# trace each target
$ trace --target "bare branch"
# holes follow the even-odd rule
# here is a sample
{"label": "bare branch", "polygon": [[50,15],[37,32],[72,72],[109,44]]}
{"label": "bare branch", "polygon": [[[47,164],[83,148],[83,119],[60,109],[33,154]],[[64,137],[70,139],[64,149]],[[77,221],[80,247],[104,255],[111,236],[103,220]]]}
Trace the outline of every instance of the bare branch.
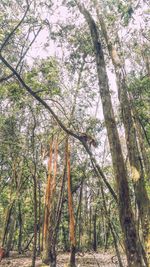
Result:
{"label": "bare branch", "polygon": [[[17,71],[18,68],[21,62],[24,58],[27,53],[37,37],[42,28],[42,25],[38,30],[31,42],[28,46],[24,52],[21,56],[16,66],[15,70]],[[11,74],[5,77],[0,78],[0,83],[1,83],[8,80],[14,76],[14,75],[12,72]]]}
{"label": "bare branch", "polygon": [[29,5],[27,0],[27,7],[25,12],[22,18],[13,30],[11,31],[2,44],[0,50],[0,54],[4,48],[8,43],[10,39],[22,23],[24,20],[26,16],[30,6]]}

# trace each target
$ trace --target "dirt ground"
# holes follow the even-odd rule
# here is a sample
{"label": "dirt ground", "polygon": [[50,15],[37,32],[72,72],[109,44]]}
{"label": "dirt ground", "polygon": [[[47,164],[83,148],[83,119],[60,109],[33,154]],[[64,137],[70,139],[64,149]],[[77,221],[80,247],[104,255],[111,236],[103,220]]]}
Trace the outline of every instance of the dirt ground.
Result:
{"label": "dirt ground", "polygon": [[[117,259],[115,255],[108,253],[86,253],[83,255],[77,255],[76,259],[77,265],[77,267],[113,267],[118,266]],[[6,259],[3,259],[0,264],[1,267],[30,267],[31,265],[31,261],[32,261],[31,257],[14,255]],[[58,255],[57,266],[58,267],[67,267],[67,264],[69,260],[69,254],[65,253]],[[40,258],[38,257],[36,261],[36,267],[43,267],[47,265],[42,264],[42,262]],[[125,259],[123,259],[123,261],[124,267],[126,267]]]}

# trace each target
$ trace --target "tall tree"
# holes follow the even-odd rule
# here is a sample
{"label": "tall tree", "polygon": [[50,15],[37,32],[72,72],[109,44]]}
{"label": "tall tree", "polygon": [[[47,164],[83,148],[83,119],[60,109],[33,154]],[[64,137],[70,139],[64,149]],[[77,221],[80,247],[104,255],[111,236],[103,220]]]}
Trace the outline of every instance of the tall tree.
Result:
{"label": "tall tree", "polygon": [[133,216],[129,192],[128,179],[127,171],[125,165],[122,153],[121,146],[118,133],[116,124],[109,90],[108,81],[105,63],[103,51],[98,29],[96,24],[92,17],[86,8],[78,2],[76,1],[80,11],[84,16],[89,26],[94,48],[99,84],[100,94],[101,96],[104,115],[108,136],[111,153],[114,171],[117,185],[119,204],[119,213],[120,221],[124,237],[126,253],[129,266],[134,267],[143,265],[143,258],[141,246],[140,246]]}
{"label": "tall tree", "polygon": [[150,207],[150,203],[146,189],[145,184],[143,167],[141,161],[141,155],[139,150],[137,137],[136,130],[134,126],[132,106],[128,95],[128,91],[125,74],[125,69],[122,62],[125,60],[120,60],[116,50],[108,36],[107,30],[105,24],[102,14],[100,14],[98,9],[97,9],[101,30],[106,42],[108,51],[114,66],[117,80],[118,90],[118,94],[120,97],[120,101],[123,121],[125,129],[126,142],[128,151],[129,160],[131,168],[131,175],[134,186],[136,198],[137,203],[139,211],[139,216],[141,221],[144,239],[145,239],[147,244],[147,236],[149,236],[149,227]]}

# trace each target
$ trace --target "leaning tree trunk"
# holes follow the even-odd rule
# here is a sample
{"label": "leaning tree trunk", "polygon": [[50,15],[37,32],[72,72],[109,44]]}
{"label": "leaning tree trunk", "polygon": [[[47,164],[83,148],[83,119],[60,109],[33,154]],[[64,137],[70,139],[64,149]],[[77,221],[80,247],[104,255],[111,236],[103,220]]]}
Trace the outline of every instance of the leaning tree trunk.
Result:
{"label": "leaning tree trunk", "polygon": [[86,10],[84,6],[79,4],[78,1],[78,6],[81,12],[84,16],[89,26],[93,43],[95,54],[96,64],[99,83],[99,88],[102,101],[103,110],[105,121],[108,137],[112,159],[113,165],[116,181],[118,193],[119,206],[118,204],[120,222],[122,230],[124,236],[125,246],[128,263],[129,267],[139,267],[143,266],[143,260],[140,246],[134,220],[132,211],[130,198],[129,191],[127,171],[125,165],[122,153],[121,146],[118,133],[116,124],[109,90],[107,74],[106,69],[103,52],[99,36],[99,32],[95,22],[88,11]]}
{"label": "leaning tree trunk", "polygon": [[71,179],[70,162],[70,148],[68,142],[68,138],[67,140],[67,149],[66,154],[67,162],[67,172],[68,190],[68,199],[69,217],[69,229],[70,237],[71,251],[69,267],[74,267],[76,266],[75,261],[76,246],[75,233],[75,222],[73,208],[72,198],[71,183]]}
{"label": "leaning tree trunk", "polygon": [[12,201],[12,202],[8,208],[7,207],[6,216],[5,223],[3,232],[2,237],[2,247],[5,247],[8,233],[9,231],[9,226],[11,221],[12,211],[14,205],[14,201]]}
{"label": "leaning tree trunk", "polygon": [[145,187],[144,174],[143,168],[141,162],[141,157],[138,145],[137,138],[136,130],[134,126],[133,116],[132,112],[132,108],[129,97],[128,98],[127,87],[125,78],[125,74],[124,68],[114,47],[109,39],[106,28],[104,20],[97,10],[101,28],[105,41],[107,45],[108,51],[113,63],[116,75],[119,95],[122,113],[122,115],[125,131],[126,141],[128,152],[129,160],[131,168],[131,175],[134,186],[135,194],[139,212],[139,217],[140,217],[143,234],[144,240],[147,241],[147,235],[149,236],[150,227],[149,223],[150,219],[150,203],[147,192]]}

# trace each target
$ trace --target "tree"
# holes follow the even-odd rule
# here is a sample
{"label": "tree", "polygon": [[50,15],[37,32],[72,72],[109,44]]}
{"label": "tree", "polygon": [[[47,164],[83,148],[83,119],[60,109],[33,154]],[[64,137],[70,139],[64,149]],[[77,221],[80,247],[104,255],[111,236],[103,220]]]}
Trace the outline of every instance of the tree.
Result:
{"label": "tree", "polygon": [[[123,233],[124,233],[125,245],[128,262],[129,266],[141,266],[143,261],[142,256],[141,250],[138,239],[138,235],[137,235],[130,202],[128,182],[127,171],[125,166],[118,134],[112,106],[108,84],[106,69],[105,65],[104,56],[101,43],[100,41],[97,27],[93,19],[90,14],[83,5],[81,5],[77,2],[78,8],[79,6],[80,11],[84,16],[89,26],[95,52],[96,63],[100,89],[100,93],[102,100],[103,109],[104,115],[108,136],[112,158],[113,165],[116,178],[117,187],[118,191],[119,203],[119,211],[120,221]],[[127,200],[124,202],[124,198]]]}
{"label": "tree", "polygon": [[[0,198],[0,225],[4,230],[0,233],[8,252],[12,249],[17,249],[20,253],[29,248],[33,250],[32,266],[35,266],[36,252],[43,252],[43,261],[55,267],[57,263],[57,249],[71,250],[70,261],[70,266],[75,266],[75,256],[76,250],[107,248],[111,245],[116,251],[120,267],[124,265],[119,251],[124,250],[122,243],[123,238],[129,266],[148,266],[144,250],[141,244],[142,237],[141,225],[146,244],[148,240],[144,230],[145,224],[148,232],[148,222],[144,223],[149,213],[148,187],[149,159],[149,135],[147,94],[140,91],[140,87],[147,88],[148,82],[147,77],[149,70],[146,51],[147,43],[141,48],[141,42],[134,47],[135,38],[128,43],[124,37],[120,37],[120,29],[126,32],[133,26],[132,22],[135,13],[139,6],[107,0],[100,3],[103,16],[97,12],[97,24],[95,15],[96,1],[87,1],[86,7],[77,1],[63,1],[62,5],[66,7],[67,20],[61,21],[61,15],[55,24],[52,20],[51,13],[60,12],[60,4],[35,1],[21,6],[22,2],[13,2],[14,6],[8,2],[7,9],[10,13],[11,23],[7,18],[7,10],[3,16],[2,43],[0,53],[2,69],[0,93],[1,103],[0,125],[2,130],[0,136],[2,140],[0,156],[1,167],[0,172],[0,183],[2,187]],[[43,47],[47,48],[47,59],[28,60],[27,53],[38,35],[43,30],[50,33]],[[117,82],[120,102],[116,108],[115,92],[111,92],[110,78],[110,68],[115,71]],[[53,57],[48,55],[52,38],[60,52]],[[130,61],[132,70],[126,72],[126,60]],[[142,54],[142,68],[137,66]],[[20,20],[16,19],[14,9]],[[49,16],[43,19],[48,11]],[[134,79],[134,75],[138,77],[138,81]],[[68,185],[64,182],[68,178]],[[4,1],[1,6],[4,10]],[[5,25],[8,24],[8,33]],[[130,60],[129,59],[132,50],[133,52]],[[65,143],[69,137],[69,143]],[[130,175],[133,182],[129,180]]]}
{"label": "tree", "polygon": [[136,130],[134,126],[132,104],[129,98],[128,94],[128,90],[126,82],[125,72],[125,68],[122,64],[123,60],[119,60],[119,57],[116,50],[109,39],[106,28],[104,20],[97,10],[101,28],[104,37],[107,45],[108,51],[114,66],[117,79],[118,89],[118,94],[120,97],[120,101],[121,105],[122,115],[125,131],[129,160],[131,168],[131,175],[134,186],[137,204],[139,209],[139,215],[141,222],[144,236],[148,233],[149,225],[148,220],[150,213],[149,209],[150,205],[149,200],[145,185],[144,178],[143,166],[141,164],[141,156],[138,145],[138,141],[136,135]]}

